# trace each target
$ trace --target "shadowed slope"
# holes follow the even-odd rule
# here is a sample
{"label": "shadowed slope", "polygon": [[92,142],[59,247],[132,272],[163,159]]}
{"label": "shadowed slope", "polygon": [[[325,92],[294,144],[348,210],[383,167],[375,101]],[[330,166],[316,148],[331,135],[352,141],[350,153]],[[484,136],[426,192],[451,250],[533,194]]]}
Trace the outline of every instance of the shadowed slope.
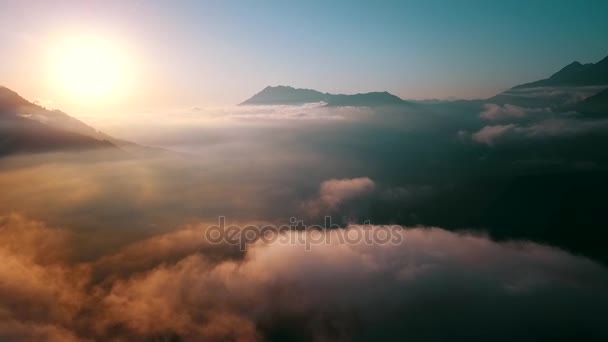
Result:
{"label": "shadowed slope", "polygon": [[602,85],[608,85],[608,56],[602,60],[594,64],[593,63],[583,64],[576,61],[568,65],[550,77],[545,79],[512,87],[516,89],[538,87],[561,86],[579,86]]}
{"label": "shadowed slope", "polygon": [[41,152],[65,150],[78,150],[108,148],[120,151],[111,141],[109,137],[74,118],[60,111],[51,111],[29,102],[10,89],[0,86],[0,156],[26,152]]}

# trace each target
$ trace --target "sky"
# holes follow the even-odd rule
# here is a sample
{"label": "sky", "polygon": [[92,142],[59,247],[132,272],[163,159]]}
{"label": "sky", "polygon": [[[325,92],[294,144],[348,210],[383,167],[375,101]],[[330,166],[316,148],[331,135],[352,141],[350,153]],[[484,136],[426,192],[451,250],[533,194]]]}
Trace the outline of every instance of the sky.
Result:
{"label": "sky", "polygon": [[[521,83],[545,78],[575,60],[585,63],[595,62],[608,55],[608,1],[430,1],[95,1],[32,1],[0,0],[0,83],[33,100],[76,114],[92,111],[144,111],[162,108],[232,104],[242,102],[268,85],[288,85],[335,93],[387,91],[406,99],[450,98],[485,98]],[[102,100],[80,101],[59,88],[49,56],[62,40],[73,35],[83,35],[107,42],[128,62],[129,87]]]}

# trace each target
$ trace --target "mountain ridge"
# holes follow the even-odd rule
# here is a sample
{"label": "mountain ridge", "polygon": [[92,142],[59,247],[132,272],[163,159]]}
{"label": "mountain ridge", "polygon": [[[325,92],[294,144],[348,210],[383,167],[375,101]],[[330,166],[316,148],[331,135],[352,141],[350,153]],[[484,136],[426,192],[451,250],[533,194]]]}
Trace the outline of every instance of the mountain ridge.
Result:
{"label": "mountain ridge", "polygon": [[595,63],[580,64],[577,60],[567,65],[552,75],[548,78],[515,86],[510,89],[518,89],[553,86],[581,86],[604,85],[608,85],[608,56]]}
{"label": "mountain ridge", "polygon": [[40,152],[94,149],[107,149],[120,154],[126,153],[118,145],[130,143],[114,138],[97,130],[77,119],[59,110],[50,110],[29,101],[22,97],[16,92],[4,86],[0,86],[0,156],[29,152],[35,153]]}
{"label": "mountain ridge", "polygon": [[323,93],[316,90],[303,88],[296,88],[289,86],[280,85],[278,86],[268,86],[248,99],[239,104],[242,105],[294,105],[310,103],[324,102],[328,106],[380,106],[405,104],[408,102],[386,91],[351,94],[339,94]]}

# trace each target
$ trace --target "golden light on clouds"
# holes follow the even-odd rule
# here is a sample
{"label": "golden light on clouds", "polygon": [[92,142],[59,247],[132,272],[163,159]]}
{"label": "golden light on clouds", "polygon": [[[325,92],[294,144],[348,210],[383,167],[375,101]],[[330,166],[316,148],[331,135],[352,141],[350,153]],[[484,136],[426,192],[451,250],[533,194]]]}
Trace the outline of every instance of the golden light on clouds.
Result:
{"label": "golden light on clouds", "polygon": [[101,105],[115,102],[129,94],[133,79],[132,71],[133,67],[127,50],[119,44],[103,37],[88,35],[74,35],[63,37],[55,41],[51,50],[48,67],[50,84],[54,89],[57,95],[67,101],[74,103],[88,103],[94,105]]}

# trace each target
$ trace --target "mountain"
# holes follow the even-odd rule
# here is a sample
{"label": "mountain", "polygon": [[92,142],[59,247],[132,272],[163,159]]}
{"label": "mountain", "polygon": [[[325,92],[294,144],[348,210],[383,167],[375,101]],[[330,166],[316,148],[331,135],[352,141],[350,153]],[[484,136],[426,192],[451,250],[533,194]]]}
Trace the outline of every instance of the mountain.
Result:
{"label": "mountain", "polygon": [[37,152],[94,149],[108,149],[123,152],[111,141],[112,138],[96,130],[76,119],[62,112],[48,110],[26,100],[10,89],[0,86],[0,156],[28,152]]}
{"label": "mountain", "polygon": [[249,99],[241,103],[241,105],[292,105],[321,102],[325,102],[327,106],[375,106],[398,105],[408,103],[398,97],[387,92],[374,92],[350,95],[323,93],[310,89],[302,89],[285,86],[278,86],[274,87],[268,86],[258,93]]}
{"label": "mountain", "polygon": [[595,116],[603,116],[608,117],[608,89],[606,89],[586,99],[575,104],[568,109],[577,111],[586,115]]}
{"label": "mountain", "polygon": [[241,103],[243,105],[266,105],[285,104],[289,105],[294,104],[299,104],[321,102],[326,100],[326,94],[310,89],[298,89],[287,86],[280,86],[274,87],[268,86],[249,99]]}
{"label": "mountain", "polygon": [[345,95],[341,94],[335,95],[331,94],[327,94],[328,97],[326,102],[328,106],[354,106],[369,107],[376,106],[399,105],[407,103],[407,102],[396,96],[385,91],[383,92],[374,92],[351,95]]}
{"label": "mountain", "polygon": [[594,64],[593,63],[583,64],[576,61],[566,66],[554,74],[549,78],[537,81],[516,86],[512,89],[532,88],[536,87],[577,86],[608,85],[608,56],[602,60]]}
{"label": "mountain", "polygon": [[532,108],[548,108],[572,110],[576,110],[572,106],[608,88],[608,56],[602,60],[594,64],[582,64],[578,62],[574,62],[566,66],[549,78],[516,86],[484,101],[501,105],[508,104]]}

